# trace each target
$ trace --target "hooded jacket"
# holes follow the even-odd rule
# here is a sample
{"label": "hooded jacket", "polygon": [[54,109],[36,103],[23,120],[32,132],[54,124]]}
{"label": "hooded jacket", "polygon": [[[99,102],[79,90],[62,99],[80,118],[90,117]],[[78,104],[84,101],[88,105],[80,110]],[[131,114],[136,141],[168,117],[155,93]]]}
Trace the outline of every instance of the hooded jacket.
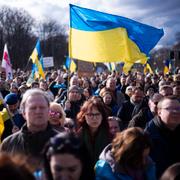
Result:
{"label": "hooded jacket", "polygon": [[[133,177],[123,172],[117,172],[115,169],[115,161],[112,155],[111,150],[112,145],[110,144],[107,146],[106,146],[102,153],[101,153],[99,157],[99,162],[98,160],[95,166],[96,180],[116,180],[133,180]],[[146,180],[156,180],[155,171],[155,166],[152,160],[149,157],[148,162],[148,164],[145,172],[146,178]]]}

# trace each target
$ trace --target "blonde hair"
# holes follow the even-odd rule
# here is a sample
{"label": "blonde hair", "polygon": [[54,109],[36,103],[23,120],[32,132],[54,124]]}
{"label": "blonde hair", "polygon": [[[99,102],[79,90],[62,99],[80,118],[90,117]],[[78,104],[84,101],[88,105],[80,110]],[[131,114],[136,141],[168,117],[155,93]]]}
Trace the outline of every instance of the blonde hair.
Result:
{"label": "blonde hair", "polygon": [[66,116],[64,111],[61,105],[55,102],[51,102],[50,105],[50,110],[52,107],[56,107],[61,114],[62,115],[60,119],[60,122],[63,127],[65,120]]}

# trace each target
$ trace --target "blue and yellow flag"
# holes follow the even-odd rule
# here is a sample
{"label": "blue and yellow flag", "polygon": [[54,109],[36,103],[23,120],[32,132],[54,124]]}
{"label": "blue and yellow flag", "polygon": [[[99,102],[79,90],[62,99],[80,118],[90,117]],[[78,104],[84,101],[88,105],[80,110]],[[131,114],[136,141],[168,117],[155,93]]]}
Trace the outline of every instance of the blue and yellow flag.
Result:
{"label": "blue and yellow flag", "polygon": [[115,71],[116,69],[116,63],[111,63],[111,71]]}
{"label": "blue and yellow flag", "polygon": [[167,59],[165,62],[164,67],[164,74],[165,74],[169,73],[172,67],[171,60]]}
{"label": "blue and yellow flag", "polygon": [[123,68],[125,63],[123,62],[119,62],[119,66],[120,68],[119,70],[122,74],[124,72]]}
{"label": "blue and yellow flag", "polygon": [[144,63],[144,74],[151,73],[149,74],[154,74],[152,69],[149,63],[149,61],[147,61],[145,65]]}
{"label": "blue and yellow flag", "polygon": [[116,63],[105,63],[106,66],[110,72],[117,70],[116,69]]}
{"label": "blue and yellow flag", "polygon": [[66,70],[70,70],[69,69],[71,63],[71,61],[68,55],[66,58],[66,60],[64,66]]}
{"label": "blue and yellow flag", "polygon": [[30,60],[31,58],[33,65],[36,67],[33,67],[35,71],[35,75],[36,73],[39,79],[41,76],[44,80],[45,78],[45,76],[43,68],[42,60],[41,49],[40,45],[40,41],[38,40],[34,49],[30,57]]}
{"label": "blue and yellow flag", "polygon": [[68,55],[65,62],[65,69],[70,71],[72,74],[72,72],[76,72],[77,68],[77,66],[74,60],[70,59]]}
{"label": "blue and yellow flag", "polygon": [[71,58],[92,62],[118,62],[122,61],[125,62],[124,70],[128,71],[134,63],[134,62],[138,61],[144,64],[147,60],[150,50],[154,47],[163,35],[164,33],[162,29],[158,29],[148,25],[143,24],[127,18],[119,16],[109,14],[73,5],[70,5],[70,27],[69,50],[70,59]]}
{"label": "blue and yellow flag", "polygon": [[39,78],[38,69],[37,71],[37,66],[34,64],[32,64],[32,69],[31,74],[30,74],[28,79],[26,83],[26,84],[29,88],[33,82],[38,78]]}

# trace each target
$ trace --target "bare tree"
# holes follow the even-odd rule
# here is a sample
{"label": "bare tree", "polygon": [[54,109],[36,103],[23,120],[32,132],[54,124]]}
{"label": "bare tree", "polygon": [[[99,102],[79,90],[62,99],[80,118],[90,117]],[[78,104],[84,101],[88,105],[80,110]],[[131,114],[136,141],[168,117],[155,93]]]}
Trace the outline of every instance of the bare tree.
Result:
{"label": "bare tree", "polygon": [[11,59],[12,65],[13,63],[13,68],[24,68],[26,64],[32,50],[32,44],[34,44],[35,36],[32,30],[34,21],[32,17],[25,11],[21,9],[16,9],[14,8],[12,9],[8,7],[2,7],[0,10],[0,42],[1,56],[2,54],[3,47],[5,43],[8,43],[8,47]]}
{"label": "bare tree", "polygon": [[175,36],[177,43],[180,43],[180,32],[177,32],[175,35]]}
{"label": "bare tree", "polygon": [[64,57],[67,53],[67,36],[65,35],[65,31],[64,27],[59,25],[55,20],[49,19],[50,20],[46,20],[46,22],[39,23],[38,30],[39,36],[41,39],[42,51],[44,56],[53,56],[54,58],[55,67],[60,67],[60,65],[62,65],[64,61]]}

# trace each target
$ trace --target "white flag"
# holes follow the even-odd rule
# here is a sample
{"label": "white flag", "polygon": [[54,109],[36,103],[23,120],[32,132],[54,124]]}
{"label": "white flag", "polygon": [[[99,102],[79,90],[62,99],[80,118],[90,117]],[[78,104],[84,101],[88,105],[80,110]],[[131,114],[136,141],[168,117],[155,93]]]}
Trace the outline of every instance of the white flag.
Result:
{"label": "white flag", "polygon": [[5,44],[4,49],[2,63],[1,67],[2,65],[2,68],[4,68],[6,72],[6,80],[13,79],[12,66],[10,60],[9,54],[8,53],[7,44]]}

